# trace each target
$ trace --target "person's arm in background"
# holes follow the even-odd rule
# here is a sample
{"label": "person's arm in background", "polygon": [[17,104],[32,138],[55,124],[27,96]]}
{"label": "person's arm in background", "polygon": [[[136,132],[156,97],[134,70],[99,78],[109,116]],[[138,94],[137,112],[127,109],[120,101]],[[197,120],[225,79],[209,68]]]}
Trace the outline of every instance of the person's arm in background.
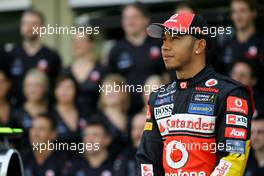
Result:
{"label": "person's arm in background", "polygon": [[155,94],[151,93],[148,106],[147,118],[145,126],[144,131],[139,148],[136,155],[137,165],[137,175],[139,176],[143,176],[149,174],[156,176],[162,176],[164,175],[164,171],[162,165],[162,161],[163,145],[162,138],[160,134],[158,126],[155,120],[155,118],[153,114],[153,104],[155,100]]}
{"label": "person's arm in background", "polygon": [[[231,176],[243,176],[249,153],[250,147],[250,134],[251,120],[253,112],[253,104],[251,96],[246,90],[247,89],[237,88],[230,93],[220,107],[221,108],[218,115],[219,120],[217,125],[219,128],[216,133],[217,143],[218,148],[216,149],[217,159],[218,159],[215,167],[211,175],[212,176],[222,175]],[[220,149],[220,145],[225,147],[225,149]]]}

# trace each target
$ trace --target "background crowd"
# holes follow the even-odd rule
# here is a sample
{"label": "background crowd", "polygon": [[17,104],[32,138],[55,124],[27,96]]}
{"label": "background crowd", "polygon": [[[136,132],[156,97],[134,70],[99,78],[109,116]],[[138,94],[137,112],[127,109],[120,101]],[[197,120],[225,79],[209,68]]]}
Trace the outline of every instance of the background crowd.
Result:
{"label": "background crowd", "polygon": [[[22,138],[14,141],[14,146],[21,152],[26,176],[38,176],[42,175],[49,176],[86,176],[135,176],[135,153],[139,145],[145,122],[146,107],[149,92],[114,91],[110,92],[99,91],[99,85],[113,86],[118,85],[142,85],[160,86],[175,80],[175,72],[167,72],[163,63],[160,48],[163,41],[147,37],[146,28],[150,22],[147,7],[140,3],[125,5],[121,12],[121,22],[124,35],[122,39],[118,40],[110,51],[106,60],[103,64],[94,51],[97,44],[95,36],[91,35],[81,36],[77,34],[72,36],[73,44],[73,63],[67,67],[62,67],[62,59],[56,51],[44,45],[38,35],[33,33],[33,26],[45,26],[44,17],[36,10],[26,10],[21,17],[20,33],[22,41],[7,51],[3,49],[0,50],[0,126],[22,127],[24,131]],[[264,170],[264,97],[263,93],[264,87],[264,39],[256,27],[254,22],[258,16],[257,5],[248,0],[231,0],[230,5],[230,15],[233,26],[233,36],[226,36],[214,41],[215,45],[208,53],[208,64],[212,65],[216,71],[226,75],[252,88],[255,102],[255,111],[252,123],[252,151],[246,172],[246,176],[256,175]],[[39,150],[33,150],[32,143],[46,143],[50,141],[57,143],[99,143],[99,150],[93,145],[91,150],[86,150],[82,152],[71,150],[43,150],[40,154]],[[181,3],[171,14],[180,11],[197,11],[188,5]]]}

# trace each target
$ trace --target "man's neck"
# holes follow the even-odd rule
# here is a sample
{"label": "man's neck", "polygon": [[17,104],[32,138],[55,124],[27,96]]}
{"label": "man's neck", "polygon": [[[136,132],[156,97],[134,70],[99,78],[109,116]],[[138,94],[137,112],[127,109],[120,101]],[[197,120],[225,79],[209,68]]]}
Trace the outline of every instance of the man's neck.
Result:
{"label": "man's neck", "polygon": [[108,157],[108,153],[107,150],[102,150],[99,152],[94,153],[96,154],[86,154],[85,158],[89,161],[89,165],[90,164],[92,168],[97,168],[101,166],[104,161],[106,161],[107,157]]}
{"label": "man's neck", "polygon": [[56,105],[57,110],[62,111],[67,111],[65,112],[70,111],[71,111],[76,109],[75,105],[72,103],[63,103],[65,104],[61,103]]}
{"label": "man's neck", "polygon": [[[201,63],[197,62],[196,64],[194,63],[193,63],[190,65],[185,66],[184,69],[180,69],[176,71],[177,79],[187,79],[192,78],[196,75],[202,70],[206,67],[206,63]],[[197,60],[199,59],[197,58],[196,58]]]}
{"label": "man's neck", "polygon": [[147,36],[146,32],[144,31],[143,31],[139,33],[134,35],[126,35],[126,39],[132,44],[135,46],[139,46],[143,44]]}
{"label": "man's neck", "polygon": [[251,37],[256,33],[256,30],[254,24],[253,24],[248,27],[244,29],[238,30],[237,29],[236,35],[237,39],[239,42],[243,43],[247,42],[250,38]]}
{"label": "man's neck", "polygon": [[255,156],[259,166],[262,167],[264,167],[264,150],[259,150],[261,151],[255,151]]}
{"label": "man's neck", "polygon": [[82,56],[77,57],[76,56],[75,63],[79,63],[82,64],[80,63],[90,64],[94,64],[94,61],[93,54],[88,53]]}
{"label": "man's neck", "polygon": [[50,150],[46,150],[39,152],[41,151],[35,150],[37,151],[33,151],[33,153],[35,157],[36,161],[38,165],[43,165],[44,163],[52,153],[52,151]]}
{"label": "man's neck", "polygon": [[22,44],[24,49],[25,49],[26,53],[31,56],[36,54],[40,49],[42,47],[42,43],[41,43],[40,39],[36,39],[34,40],[24,40]]}

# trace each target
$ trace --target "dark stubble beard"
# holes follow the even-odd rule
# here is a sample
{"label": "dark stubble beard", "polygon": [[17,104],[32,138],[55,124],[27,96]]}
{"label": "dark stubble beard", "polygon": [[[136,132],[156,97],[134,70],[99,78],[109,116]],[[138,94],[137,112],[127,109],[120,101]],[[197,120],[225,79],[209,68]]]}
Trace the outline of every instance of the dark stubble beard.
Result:
{"label": "dark stubble beard", "polygon": [[179,69],[179,67],[175,66],[167,66],[165,65],[167,71],[175,71]]}

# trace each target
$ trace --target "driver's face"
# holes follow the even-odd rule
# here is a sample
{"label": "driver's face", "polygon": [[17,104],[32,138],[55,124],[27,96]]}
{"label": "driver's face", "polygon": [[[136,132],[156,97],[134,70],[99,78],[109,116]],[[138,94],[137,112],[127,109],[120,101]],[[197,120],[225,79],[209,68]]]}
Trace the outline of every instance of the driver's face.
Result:
{"label": "driver's face", "polygon": [[161,48],[162,50],[163,62],[164,60],[165,65],[168,70],[175,70],[179,69],[183,66],[191,61],[191,56],[193,52],[193,48],[195,40],[191,35],[177,35],[173,36],[173,37],[166,33],[165,33],[162,39],[163,39],[163,43]]}

